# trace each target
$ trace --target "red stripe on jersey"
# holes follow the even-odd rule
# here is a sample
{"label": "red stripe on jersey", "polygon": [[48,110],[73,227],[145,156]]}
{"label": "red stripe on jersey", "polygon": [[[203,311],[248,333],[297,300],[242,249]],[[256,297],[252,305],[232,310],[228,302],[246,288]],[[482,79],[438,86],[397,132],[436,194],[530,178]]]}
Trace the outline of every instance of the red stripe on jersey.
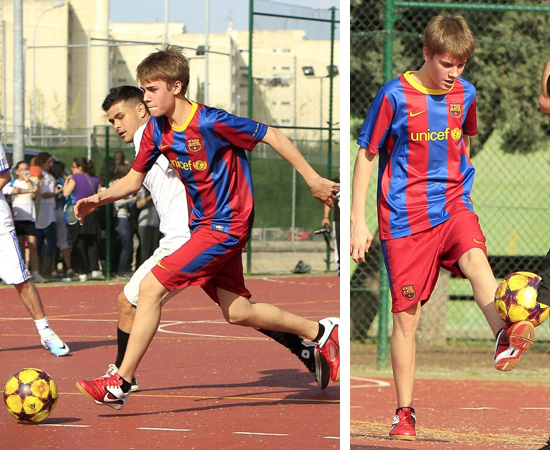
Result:
{"label": "red stripe on jersey", "polygon": [[[452,201],[461,197],[464,193],[464,184],[463,186],[464,176],[460,172],[461,161],[463,156],[467,157],[466,148],[464,141],[464,137],[462,134],[460,144],[460,151],[457,153],[457,144],[451,137],[447,142],[447,174],[457,174],[454,180],[448,180],[446,190],[446,205],[452,204]],[[463,129],[464,117],[464,111],[461,112],[459,117],[457,112],[453,113],[456,107],[453,105],[465,105],[464,89],[460,80],[457,80],[452,89],[445,97],[447,106],[448,126],[451,130],[456,129]]]}
{"label": "red stripe on jersey", "polygon": [[[390,134],[386,135],[385,133],[392,121],[394,112],[392,105],[388,98],[385,95],[381,103],[380,111],[376,118],[369,144],[367,150],[372,153],[377,154],[380,146],[381,148],[383,140],[389,156],[390,157],[394,146],[394,142]],[[388,166],[386,170],[388,171],[388,178],[382,177],[379,193],[380,195],[378,199],[379,205],[378,214],[379,228],[381,223],[389,223],[389,216],[391,212],[391,208],[387,201],[387,195],[389,191],[389,187],[392,171],[390,158],[388,161]]]}
{"label": "red stripe on jersey", "polygon": [[[202,149],[196,152],[190,151],[188,153],[189,160],[194,168],[193,172],[194,186],[201,202],[201,207],[204,217],[214,217],[217,207],[217,200],[209,169],[209,162],[204,159],[207,155],[206,149]],[[185,136],[187,148],[190,149],[188,143],[196,139],[202,145],[206,145],[204,138],[200,131],[199,124],[200,110],[204,106],[199,104],[199,108],[188,125],[185,131]],[[189,223],[193,223],[193,216]],[[192,208],[196,205],[191,202]],[[199,169],[204,167],[204,171]]]}
{"label": "red stripe on jersey", "polygon": [[[425,228],[425,222],[429,223],[428,208],[427,185],[427,177],[424,175],[428,173],[429,155],[425,154],[429,151],[429,145],[419,145],[408,139],[409,148],[407,154],[407,181],[405,191],[408,204],[408,199],[413,199],[416,206],[420,205],[424,213],[416,216],[414,223],[408,222],[411,234],[421,231]],[[414,133],[429,130],[429,115],[426,95],[419,95],[419,92],[401,77],[404,96],[406,104],[407,126],[409,136]],[[416,227],[417,224],[422,224],[422,227]]]}

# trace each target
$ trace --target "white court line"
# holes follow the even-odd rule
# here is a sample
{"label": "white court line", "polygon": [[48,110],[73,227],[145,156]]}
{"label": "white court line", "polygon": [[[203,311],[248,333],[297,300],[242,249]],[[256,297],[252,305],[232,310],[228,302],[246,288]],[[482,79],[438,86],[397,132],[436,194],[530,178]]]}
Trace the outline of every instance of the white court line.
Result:
{"label": "white court line", "polygon": [[350,386],[350,390],[352,388],[374,388],[389,387],[390,383],[385,381],[367,378],[361,377],[356,377],[352,376],[351,375],[350,380],[361,381],[365,382],[368,384],[360,385],[356,385]]}
{"label": "white court line", "polygon": [[460,408],[458,409],[467,410],[496,410],[499,408],[489,407],[463,407],[465,408]]}
{"label": "white court line", "polygon": [[287,436],[292,436],[289,434],[285,434],[271,433],[251,432],[233,432],[233,434],[246,435],[268,436],[282,436],[280,437]]}
{"label": "white court line", "polygon": [[163,428],[157,428],[139,427],[141,428],[137,428],[137,430],[154,431],[168,431],[185,432],[189,432],[194,430],[190,429],[183,429]]}
{"label": "white court line", "polygon": [[550,407],[523,407],[519,409],[528,410],[550,410]]}
{"label": "white court line", "polygon": [[[183,322],[177,321],[179,322],[172,322],[164,324],[160,324],[157,331],[169,334],[173,334],[189,336],[194,336],[216,338],[230,338],[246,340],[250,340],[252,338],[245,336],[237,336],[219,335],[199,333],[195,333],[176,331],[166,330],[165,327],[193,323],[191,322]],[[223,324],[227,322],[220,322],[218,322],[220,323],[218,324]],[[216,324],[217,322],[212,322]]]}

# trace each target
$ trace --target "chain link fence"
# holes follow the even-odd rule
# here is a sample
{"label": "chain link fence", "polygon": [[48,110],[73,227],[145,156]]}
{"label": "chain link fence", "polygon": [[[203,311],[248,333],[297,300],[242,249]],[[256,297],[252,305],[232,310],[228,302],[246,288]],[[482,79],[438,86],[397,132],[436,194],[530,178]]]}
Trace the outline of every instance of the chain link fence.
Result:
{"label": "chain link fence", "polygon": [[[542,70],[550,54],[550,8],[542,3],[520,1],[444,2],[351,0],[351,165],[352,171],[357,149],[356,139],[370,103],[383,83],[409,70],[418,70],[423,64],[422,48],[423,30],[434,15],[443,13],[463,15],[476,35],[477,47],[462,76],[472,82],[478,90],[477,109],[479,134],[472,139],[472,162],[476,170],[472,199],[487,241],[490,262],[497,280],[518,269],[537,273],[550,244],[550,179],[549,175],[550,119],[538,109],[538,95]],[[468,281],[453,277],[443,271],[433,296],[423,309],[418,336],[418,364],[444,366],[460,353],[473,362],[472,355],[480,346],[487,363],[487,348],[493,345],[492,333],[475,302]],[[387,365],[387,338],[391,332],[391,313],[386,312],[390,304],[383,265],[379,256],[379,246],[375,244],[367,262],[351,267],[351,312],[352,364],[361,364],[378,354],[378,367]],[[367,209],[370,230],[377,230],[376,205],[376,176],[373,175]],[[537,349],[545,351],[545,341],[550,341],[550,332],[546,324],[537,329]],[[431,355],[437,350],[445,361],[422,356]],[[386,320],[380,321],[379,309],[383,310]],[[541,365],[531,356],[535,368]]]}

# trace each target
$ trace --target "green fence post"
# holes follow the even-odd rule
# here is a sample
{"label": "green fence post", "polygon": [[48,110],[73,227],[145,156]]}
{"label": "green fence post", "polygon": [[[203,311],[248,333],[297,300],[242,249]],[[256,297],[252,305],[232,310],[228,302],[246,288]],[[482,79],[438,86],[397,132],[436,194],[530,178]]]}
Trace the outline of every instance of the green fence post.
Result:
{"label": "green fence post", "polygon": [[[332,180],[332,145],[333,123],[333,96],[334,74],[334,50],[335,28],[335,17],[336,7],[331,7],[331,39],[329,79],[329,110],[328,133],[327,165],[327,178]],[[326,245],[326,272],[330,272],[331,256],[331,252],[330,245]]]}

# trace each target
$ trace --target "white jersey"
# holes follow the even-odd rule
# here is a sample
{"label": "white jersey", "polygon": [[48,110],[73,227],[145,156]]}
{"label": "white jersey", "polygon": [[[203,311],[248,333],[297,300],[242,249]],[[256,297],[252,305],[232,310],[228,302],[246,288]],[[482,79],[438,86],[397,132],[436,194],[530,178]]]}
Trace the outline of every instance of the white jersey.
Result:
{"label": "white jersey", "polygon": [[[32,193],[26,193],[22,194],[11,195],[11,203],[14,221],[30,221],[35,222],[36,218],[35,201]],[[18,179],[14,179],[9,184],[4,187],[3,192],[7,196],[12,194],[14,188],[25,189],[29,189],[29,186],[26,181]]]}
{"label": "white jersey", "polygon": [[[54,196],[47,198],[41,197],[37,220],[36,221],[36,229],[45,229],[52,223],[56,221],[56,216],[55,212],[56,208],[56,198]],[[42,169],[42,186],[41,193],[53,193],[57,184],[57,180],[50,174]]]}
{"label": "white jersey", "polygon": [[[12,214],[9,206],[3,192],[0,190],[0,235],[8,233],[14,230],[14,224]],[[0,173],[5,173],[3,172],[9,171],[9,167],[4,149],[0,142]]]}
{"label": "white jersey", "polygon": [[[169,160],[161,154],[151,169],[146,175],[144,182],[145,187],[150,191],[152,199],[160,219],[159,229],[164,236],[159,243],[159,247],[170,250],[176,250],[190,239],[188,205],[185,187],[178,175],[169,165]],[[146,125],[142,125],[136,132],[134,136],[134,143],[136,155],[139,150],[141,138]]]}

